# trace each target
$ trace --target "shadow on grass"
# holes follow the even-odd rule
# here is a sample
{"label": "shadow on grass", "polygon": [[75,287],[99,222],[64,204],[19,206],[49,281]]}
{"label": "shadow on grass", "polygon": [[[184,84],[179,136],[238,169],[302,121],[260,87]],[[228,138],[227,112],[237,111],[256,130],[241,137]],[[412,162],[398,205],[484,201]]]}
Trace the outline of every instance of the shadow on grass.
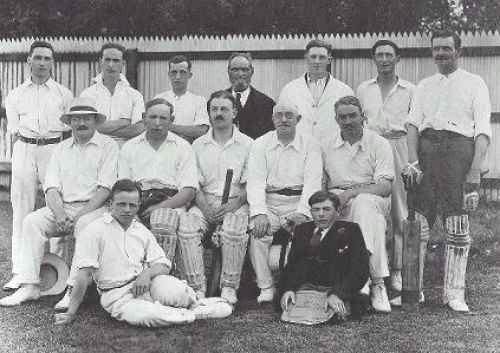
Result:
{"label": "shadow on grass", "polygon": [[[500,352],[500,254],[499,205],[483,205],[473,221],[472,229],[474,241],[471,252],[467,281],[467,299],[474,313],[467,315],[454,313],[444,308],[441,304],[443,269],[443,240],[435,230],[432,235],[424,287],[427,300],[418,310],[399,309],[388,315],[366,315],[361,322],[349,321],[339,325],[331,324],[315,327],[306,327],[280,323],[277,315],[270,305],[260,306],[252,301],[244,301],[238,305],[233,316],[225,320],[196,322],[192,325],[157,329],[137,328],[113,320],[99,305],[96,298],[87,299],[82,307],[77,321],[70,326],[60,327],[53,324],[53,307],[59,298],[50,297],[15,308],[0,308],[0,352],[96,352],[297,352],[462,352]],[[6,198],[0,198],[0,283],[4,283],[10,276],[10,254],[11,210]]]}

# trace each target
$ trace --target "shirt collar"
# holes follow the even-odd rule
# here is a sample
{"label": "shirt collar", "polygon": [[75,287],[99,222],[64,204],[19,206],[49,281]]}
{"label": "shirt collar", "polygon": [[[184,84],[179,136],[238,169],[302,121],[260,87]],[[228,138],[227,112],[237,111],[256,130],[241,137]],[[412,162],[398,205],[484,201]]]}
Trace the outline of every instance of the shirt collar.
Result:
{"label": "shirt collar", "polygon": [[[244,140],[242,134],[236,126],[234,124],[233,129],[233,133],[231,137],[226,143],[226,145],[228,145],[236,142],[240,143]],[[212,144],[220,145],[214,140],[213,135],[213,129],[211,126],[205,135],[204,135],[200,138],[202,143],[207,144],[214,143]]]}
{"label": "shirt collar", "polygon": [[234,89],[232,89],[232,93],[235,98],[236,96],[236,94],[239,93],[241,94],[241,98],[243,99],[247,99],[250,93],[250,86],[248,86],[246,90],[239,92],[234,91]]}
{"label": "shirt collar", "polygon": [[[397,78],[396,86],[399,86],[405,88],[411,88],[411,83],[403,79],[401,79],[398,75]],[[368,84],[373,85],[373,84],[377,84],[377,76],[368,80]]]}
{"label": "shirt collar", "polygon": [[[345,144],[346,143],[344,139],[342,138],[340,128],[339,130],[335,136],[334,140],[332,142],[334,148],[339,148]],[[363,134],[361,138],[358,142],[359,145],[361,150],[365,150],[366,144],[366,132],[363,128]]]}
{"label": "shirt collar", "polygon": [[[295,135],[293,141],[286,146],[287,147],[292,147],[298,151],[302,151],[303,147],[303,139],[301,134],[296,130]],[[272,147],[276,147],[281,145],[284,146],[284,144],[278,139],[278,135],[275,129],[274,131],[272,131],[271,139]]]}
{"label": "shirt collar", "polygon": [[[137,144],[138,143],[145,143],[149,144],[149,142],[146,137],[146,132],[148,131],[144,131],[140,136],[139,134],[139,138],[135,140]],[[163,143],[167,142],[165,141],[172,142],[177,142],[176,138],[177,136],[171,131],[169,131],[165,140]]]}
{"label": "shirt collar", "polygon": [[[94,134],[90,140],[84,145],[93,144],[97,146],[100,146],[102,142],[103,138],[103,134],[102,136],[97,130],[94,133]],[[75,140],[73,136],[71,138],[71,146],[76,145],[77,145]]]}
{"label": "shirt collar", "polygon": [[[114,217],[108,212],[105,212],[102,216],[103,222],[107,224],[115,223],[119,224],[118,223]],[[130,225],[129,229],[137,226],[138,225],[138,221],[135,219],[133,219]]]}
{"label": "shirt collar", "polygon": [[[50,77],[49,78],[42,86],[47,86],[50,90],[54,91],[58,90],[58,86],[56,82]],[[35,85],[30,77],[26,82],[27,85]]]}
{"label": "shirt collar", "polygon": [[[92,82],[99,83],[99,84],[103,84],[103,78],[102,73],[99,73],[97,76],[92,79]],[[124,84],[128,86],[130,86],[130,84],[126,78],[125,75],[121,74],[120,75],[120,79],[118,82],[118,83],[122,82]]]}
{"label": "shirt collar", "polygon": [[438,72],[437,74],[440,80],[444,78],[453,78],[459,76],[461,74],[462,70],[459,66],[455,71],[447,75],[445,75],[441,73]]}
{"label": "shirt collar", "polygon": [[308,84],[315,82],[317,82],[317,84],[325,85],[327,79],[328,79],[329,74],[327,71],[327,75],[323,78],[319,79],[316,81],[312,80],[308,72],[306,72],[306,77]]}

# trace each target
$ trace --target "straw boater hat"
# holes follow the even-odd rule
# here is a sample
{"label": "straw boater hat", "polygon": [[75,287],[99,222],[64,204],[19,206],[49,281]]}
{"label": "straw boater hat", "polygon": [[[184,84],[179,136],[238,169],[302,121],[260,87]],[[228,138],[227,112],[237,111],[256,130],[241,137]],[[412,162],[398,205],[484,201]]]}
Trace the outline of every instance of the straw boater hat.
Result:
{"label": "straw boater hat", "polygon": [[95,114],[97,118],[97,124],[103,123],[106,119],[106,115],[97,112],[96,103],[94,99],[87,97],[76,97],[71,102],[69,111],[61,116],[60,119],[64,124],[70,125],[70,120],[72,116],[77,115]]}
{"label": "straw boater hat", "polygon": [[43,255],[40,271],[40,284],[41,296],[58,295],[64,291],[66,287],[66,282],[69,276],[69,271],[68,266],[61,257],[51,253],[47,253]]}

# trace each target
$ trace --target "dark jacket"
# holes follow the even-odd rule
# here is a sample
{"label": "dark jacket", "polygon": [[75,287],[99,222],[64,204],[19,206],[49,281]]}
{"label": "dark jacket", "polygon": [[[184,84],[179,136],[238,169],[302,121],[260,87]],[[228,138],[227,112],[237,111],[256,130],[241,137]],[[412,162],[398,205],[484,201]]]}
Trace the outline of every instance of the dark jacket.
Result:
{"label": "dark jacket", "polygon": [[[272,116],[273,108],[275,104],[274,100],[263,93],[250,86],[250,92],[247,100],[242,110],[238,112],[235,119],[235,124],[239,125],[239,130],[243,133],[255,139],[274,129],[274,126],[272,120]],[[233,88],[228,88],[226,91],[231,93]]]}
{"label": "dark jacket", "polygon": [[316,228],[314,222],[309,222],[299,225],[295,230],[287,265],[284,270],[283,277],[280,283],[281,294],[287,291],[297,291],[301,285],[306,283],[331,287],[329,294],[334,294],[344,301],[349,300],[356,296],[367,280],[369,275],[369,256],[359,225],[352,222],[336,221],[321,241],[317,255],[314,255],[310,244],[310,240]]}

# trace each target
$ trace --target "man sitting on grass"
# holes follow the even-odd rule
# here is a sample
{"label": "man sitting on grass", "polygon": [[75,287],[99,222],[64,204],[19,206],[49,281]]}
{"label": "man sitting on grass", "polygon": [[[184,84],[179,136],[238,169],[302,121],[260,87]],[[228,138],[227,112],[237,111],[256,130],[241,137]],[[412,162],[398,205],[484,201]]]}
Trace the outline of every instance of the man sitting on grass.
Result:
{"label": "man sitting on grass", "polygon": [[[337,195],[324,190],[314,193],[309,199],[313,221],[298,225],[295,229],[290,252],[280,285],[282,294],[281,301],[281,307],[284,312],[282,320],[300,323],[321,323],[336,315],[342,321],[346,314],[346,301],[350,302],[353,315],[360,315],[359,307],[360,291],[369,277],[369,257],[360,228],[356,223],[344,221],[337,221],[339,214],[340,201]],[[321,304],[314,308],[310,306],[315,302]],[[320,316],[314,317],[315,309]]]}
{"label": "man sitting on grass", "polygon": [[74,320],[87,288],[93,278],[95,279],[103,308],[118,320],[132,324],[150,327],[160,327],[190,323],[196,319],[215,318],[223,318],[231,315],[232,307],[227,302],[217,298],[197,300],[194,290],[185,283],[169,275],[171,264],[156,241],[154,235],[143,225],[135,219],[140,203],[141,188],[130,179],[123,179],[116,182],[111,191],[110,213],[106,213],[87,227],[77,239],[76,254],[78,272],[70,301],[69,310],[65,313],[55,314],[56,324],[66,324]]}

